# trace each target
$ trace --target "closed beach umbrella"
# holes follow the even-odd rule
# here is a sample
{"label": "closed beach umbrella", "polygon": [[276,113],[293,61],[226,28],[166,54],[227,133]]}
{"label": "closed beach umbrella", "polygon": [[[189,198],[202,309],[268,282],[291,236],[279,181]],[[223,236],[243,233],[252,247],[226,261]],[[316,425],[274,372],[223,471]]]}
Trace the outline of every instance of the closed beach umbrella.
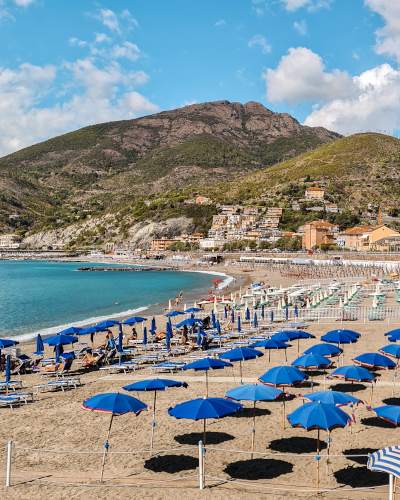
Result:
{"label": "closed beach umbrella", "polygon": [[329,357],[339,356],[342,351],[343,350],[334,345],[328,343],[326,344],[318,344],[311,347],[304,351],[304,354],[318,354],[322,356]]}
{"label": "closed beach umbrella", "polygon": [[298,310],[296,301],[294,307],[294,313],[296,317],[298,314]]}
{"label": "closed beach umbrella", "polygon": [[61,334],[68,335],[78,335],[81,333],[82,329],[83,328],[74,327],[70,327],[58,333],[60,336]]}
{"label": "closed beach umbrella", "polygon": [[87,410],[103,412],[111,414],[111,418],[106,442],[104,446],[104,452],[101,470],[100,480],[102,483],[106,455],[109,445],[108,443],[113,419],[114,415],[117,416],[129,413],[133,413],[137,415],[142,411],[148,409],[146,405],[139,400],[130,396],[118,393],[107,393],[103,394],[100,394],[86,400],[82,405],[83,408]]}
{"label": "closed beach umbrella", "polygon": [[171,349],[170,344],[170,337],[171,339],[173,335],[172,332],[172,328],[170,323],[168,322],[167,321],[166,330],[166,337],[165,335],[166,342],[166,346],[168,353]]}
{"label": "closed beach umbrella", "polygon": [[274,315],[273,310],[271,310],[271,323],[273,323]]}
{"label": "closed beach umbrella", "polygon": [[240,315],[238,315],[238,326],[237,328],[239,334],[241,331],[241,322]]}
{"label": "closed beach umbrella", "polygon": [[5,375],[5,379],[6,383],[10,382],[10,376],[11,378],[10,369],[10,355],[7,355],[6,360]]}
{"label": "closed beach umbrella", "polygon": [[106,320],[102,322],[101,322],[96,325],[97,327],[106,328],[106,329],[110,328],[119,324],[119,322],[118,321],[110,320]]}
{"label": "closed beach umbrella", "polygon": [[216,328],[216,323],[214,311],[212,309],[211,313],[211,317],[213,328]]}
{"label": "closed beach umbrella", "polygon": [[144,327],[143,332],[143,347],[144,345],[146,350],[147,342],[147,329],[148,328]]}
{"label": "closed beach umbrella", "polygon": [[206,396],[208,396],[208,370],[223,369],[227,367],[233,367],[233,364],[214,358],[203,358],[205,359],[200,359],[184,366],[181,368],[184,370],[194,369],[196,371],[206,371]]}
{"label": "closed beach umbrella", "polygon": [[230,390],[226,392],[225,397],[231,399],[238,401],[253,401],[253,421],[251,445],[251,451],[252,453],[251,458],[253,458],[255,435],[255,416],[256,402],[261,401],[271,401],[283,394],[283,392],[275,388],[259,384],[253,384],[249,385],[244,385]]}
{"label": "closed beach umbrella", "polygon": [[151,329],[150,331],[151,335],[154,335],[156,331],[156,326],[155,317],[153,316],[151,324]]}
{"label": "closed beach umbrella", "polygon": [[261,316],[264,320],[264,305],[262,305],[261,308]]}
{"label": "closed beach umbrella", "polygon": [[225,305],[224,307],[224,316],[226,320],[227,318],[227,309]]}
{"label": "closed beach umbrella", "polygon": [[258,326],[257,314],[255,311],[254,315],[253,322],[254,327],[257,328]]}
{"label": "closed beach umbrella", "polygon": [[188,401],[177,405],[168,409],[168,413],[172,416],[178,419],[203,420],[204,421],[203,434],[203,444],[206,444],[206,419],[215,418],[220,418],[237,412],[238,411],[243,409],[243,405],[223,398],[210,398],[206,397]]}
{"label": "closed beach umbrella", "polygon": [[365,353],[358,356],[353,359],[353,360],[356,365],[375,370],[392,369],[396,369],[396,364],[388,357],[378,353]]}
{"label": "closed beach umbrella", "polygon": [[197,335],[196,344],[199,346],[201,346],[202,337],[201,334],[201,328],[202,327],[198,326]]}
{"label": "closed beach umbrella", "polygon": [[44,347],[42,339],[40,334],[37,335],[36,351],[37,352],[33,353],[39,355],[43,353],[44,349]]}
{"label": "closed beach umbrella", "polygon": [[118,343],[117,348],[118,352],[121,353],[123,352],[123,327],[121,323],[120,322],[119,327]]}
{"label": "closed beach umbrella", "polygon": [[231,317],[231,321],[233,325],[235,321],[235,319],[234,310],[232,310]]}
{"label": "closed beach umbrella", "polygon": [[232,362],[236,362],[239,361],[240,365],[240,370],[241,384],[242,382],[242,361],[254,359],[258,357],[263,356],[263,353],[254,349],[244,347],[240,347],[225,352],[219,355],[220,358],[228,360]]}
{"label": "closed beach umbrella", "polygon": [[250,313],[248,307],[246,309],[245,317],[246,321],[249,321],[250,319]]}
{"label": "closed beach umbrella", "polygon": [[184,382],[179,382],[171,380],[165,379],[151,379],[137,382],[123,387],[124,390],[129,391],[145,391],[143,392],[153,391],[154,393],[153,414],[153,418],[151,436],[150,457],[152,453],[154,433],[154,428],[156,424],[155,418],[156,402],[156,397],[157,391],[165,391],[165,387],[181,387],[188,388],[187,384]]}
{"label": "closed beach umbrella", "polygon": [[218,319],[216,324],[217,330],[217,335],[220,336],[221,336],[221,334],[220,323]]}

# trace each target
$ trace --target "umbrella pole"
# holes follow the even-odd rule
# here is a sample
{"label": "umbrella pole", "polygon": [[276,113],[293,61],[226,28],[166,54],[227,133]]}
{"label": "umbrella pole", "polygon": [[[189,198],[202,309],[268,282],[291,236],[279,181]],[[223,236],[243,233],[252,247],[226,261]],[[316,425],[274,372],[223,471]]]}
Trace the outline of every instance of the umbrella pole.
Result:
{"label": "umbrella pole", "polygon": [[283,394],[283,430],[285,430],[285,394]]}
{"label": "umbrella pole", "polygon": [[351,383],[351,393],[353,397],[353,380]]}
{"label": "umbrella pole", "polygon": [[324,391],[326,391],[326,372],[324,367]]}
{"label": "umbrella pole", "polygon": [[373,389],[373,385],[371,384],[370,396],[369,405],[370,406],[372,406],[372,401]]}
{"label": "umbrella pole", "polygon": [[155,389],[154,393],[154,397],[153,414],[153,419],[151,431],[151,438],[150,453],[150,457],[152,454],[153,442],[154,434],[155,420],[156,401],[156,396],[157,392]]}
{"label": "umbrella pole", "polygon": [[318,458],[319,452],[319,430],[318,428],[317,445],[317,454],[316,475],[316,495],[318,495],[319,477],[319,456]]}
{"label": "umbrella pole", "polygon": [[269,348],[268,352],[269,350],[269,358],[268,363],[268,367],[270,367],[270,355],[271,351]]}
{"label": "umbrella pole", "polygon": [[203,435],[203,444],[205,447],[206,441],[206,419],[204,419]]}
{"label": "umbrella pole", "polygon": [[395,383],[397,374],[395,372],[394,375],[393,383],[392,394],[392,398],[394,395],[395,387]]}
{"label": "umbrella pole", "polygon": [[103,480],[104,467],[105,467],[106,454],[108,450],[108,443],[110,435],[111,428],[114,414],[112,413],[109,427],[108,431],[107,438],[106,442],[104,446],[104,451],[102,463],[101,470],[100,482],[104,481]]}
{"label": "umbrella pole", "polygon": [[298,355],[299,353],[299,338],[297,339],[298,341]]}
{"label": "umbrella pole", "polygon": [[240,359],[240,371],[241,385],[243,384],[242,377],[242,362]]}
{"label": "umbrella pole", "polygon": [[206,370],[206,397],[208,397],[208,370]]}
{"label": "umbrella pole", "polygon": [[331,440],[330,435],[330,430],[328,430],[327,450],[327,461],[326,465],[327,465],[326,474],[328,477],[329,473],[329,458],[330,444]]}
{"label": "umbrella pole", "polygon": [[251,448],[251,459],[253,459],[254,446],[255,434],[255,407],[256,403],[254,400],[253,413],[253,426],[252,431]]}

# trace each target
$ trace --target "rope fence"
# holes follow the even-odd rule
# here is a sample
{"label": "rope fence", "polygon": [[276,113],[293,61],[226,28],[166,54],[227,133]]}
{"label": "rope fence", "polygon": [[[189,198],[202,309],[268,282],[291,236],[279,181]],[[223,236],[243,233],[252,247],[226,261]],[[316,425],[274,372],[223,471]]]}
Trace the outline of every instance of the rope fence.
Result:
{"label": "rope fence", "polygon": [[[169,483],[174,483],[194,478],[198,478],[199,489],[203,490],[206,486],[206,479],[239,486],[256,488],[266,490],[287,492],[292,491],[310,493],[308,492],[325,493],[346,492],[387,488],[388,485],[379,485],[366,487],[344,488],[340,486],[328,489],[320,488],[318,476],[319,464],[320,459],[326,459],[327,467],[329,459],[340,458],[348,459],[355,458],[367,458],[369,454],[344,454],[334,455],[279,453],[271,453],[241,450],[236,450],[205,446],[200,441],[198,446],[157,450],[152,451],[157,454],[170,452],[193,451],[198,451],[198,473],[186,476],[150,481],[137,477],[135,479],[142,482],[128,483],[103,483],[101,479],[100,483],[91,483],[64,481],[59,481],[42,477],[35,477],[22,474],[11,474],[12,458],[13,450],[18,451],[64,454],[87,454],[96,455],[103,454],[103,452],[70,450],[56,450],[15,446],[9,441],[7,446],[1,446],[0,450],[7,450],[7,467],[6,474],[0,474],[0,476],[6,478],[6,487],[11,487],[11,477],[31,481],[37,481],[54,485],[77,487],[86,487],[93,488],[104,487],[108,488],[135,487],[149,487]],[[206,452],[215,452],[274,457],[316,459],[317,468],[316,477],[316,487],[312,489],[299,487],[295,485],[284,487],[267,486],[258,482],[245,482],[239,481],[234,478],[220,478],[205,473],[206,461]],[[137,455],[150,452],[150,450],[139,450],[137,451],[125,451],[107,452],[111,455]],[[112,482],[117,479],[107,479]],[[50,473],[47,477],[54,475]],[[391,488],[391,481],[388,487]],[[184,487],[194,487],[186,485]]]}

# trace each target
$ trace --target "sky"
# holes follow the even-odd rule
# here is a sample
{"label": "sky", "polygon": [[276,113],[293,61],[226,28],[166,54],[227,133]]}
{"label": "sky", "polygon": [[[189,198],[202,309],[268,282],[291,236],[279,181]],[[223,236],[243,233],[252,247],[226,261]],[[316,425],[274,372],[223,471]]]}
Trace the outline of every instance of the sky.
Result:
{"label": "sky", "polygon": [[87,0],[0,0],[0,157],[46,139],[92,124],[138,117],[195,103],[222,100],[237,102],[257,101],[273,111],[289,113],[305,125],[325,127],[345,135],[370,130],[392,134],[400,131],[400,0],[110,0],[102,2]]}

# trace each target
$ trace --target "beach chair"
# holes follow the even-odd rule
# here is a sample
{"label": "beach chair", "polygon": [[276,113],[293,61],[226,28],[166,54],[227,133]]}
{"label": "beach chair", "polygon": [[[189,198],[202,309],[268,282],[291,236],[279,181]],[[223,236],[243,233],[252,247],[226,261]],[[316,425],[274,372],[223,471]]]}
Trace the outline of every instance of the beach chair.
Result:
{"label": "beach chair", "polygon": [[0,399],[0,406],[10,406],[11,410],[12,409],[14,408],[12,407],[17,405],[20,406],[21,404],[20,399],[14,397],[6,396],[1,396]]}
{"label": "beach chair", "polygon": [[42,376],[39,378],[43,378],[43,376],[53,376],[59,377],[63,375],[69,371],[71,367],[73,362],[73,358],[70,358],[62,364],[62,365],[58,371],[50,372],[45,372],[39,371],[38,373]]}
{"label": "beach chair", "polygon": [[25,392],[27,393],[12,393],[8,394],[8,397],[17,398],[21,401],[22,401],[26,404],[28,403],[28,399],[29,400],[33,402],[34,401],[33,397],[33,393],[29,392]]}
{"label": "beach chair", "polygon": [[184,365],[185,367],[185,363],[173,362],[166,362],[158,365],[156,365],[149,367],[150,371],[151,374],[153,371],[157,373],[160,372],[165,372],[176,373],[179,369],[180,371]]}
{"label": "beach chair", "polygon": [[6,390],[10,389],[10,388],[14,390],[20,388],[22,388],[22,381],[20,380],[17,381],[15,380],[7,382],[0,382],[0,390]]}
{"label": "beach chair", "polygon": [[41,391],[42,392],[46,392],[46,390],[53,391],[61,388],[62,392],[65,392],[65,388],[70,388],[72,385],[75,389],[79,385],[81,385],[80,378],[71,378],[67,379],[61,379],[52,381],[42,384],[35,385],[33,386],[36,390],[35,394],[37,394]]}

